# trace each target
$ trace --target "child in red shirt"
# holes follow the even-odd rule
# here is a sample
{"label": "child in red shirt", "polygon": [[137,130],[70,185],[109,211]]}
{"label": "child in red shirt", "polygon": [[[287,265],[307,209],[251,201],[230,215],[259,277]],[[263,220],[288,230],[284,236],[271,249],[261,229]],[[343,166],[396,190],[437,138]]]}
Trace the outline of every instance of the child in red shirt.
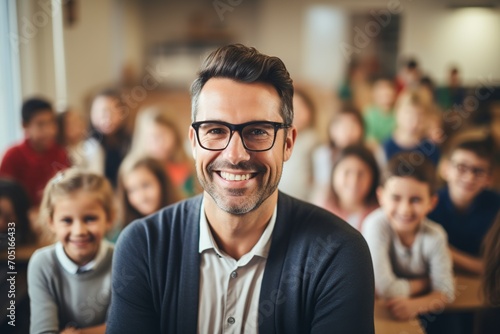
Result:
{"label": "child in red shirt", "polygon": [[38,206],[41,200],[44,188],[47,182],[60,170],[66,169],[70,164],[65,150],[55,143],[57,132],[55,113],[50,103],[44,99],[36,98],[31,98],[24,102],[22,108],[22,114],[23,128],[25,135],[25,139],[19,143],[15,144],[6,151],[0,164],[0,176],[12,178],[20,183],[24,188],[28,194],[32,206]]}

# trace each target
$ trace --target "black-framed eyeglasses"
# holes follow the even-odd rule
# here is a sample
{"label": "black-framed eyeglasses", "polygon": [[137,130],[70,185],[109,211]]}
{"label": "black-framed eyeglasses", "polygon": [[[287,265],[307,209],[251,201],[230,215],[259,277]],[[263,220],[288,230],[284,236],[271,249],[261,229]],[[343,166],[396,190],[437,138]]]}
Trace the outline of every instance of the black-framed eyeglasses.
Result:
{"label": "black-framed eyeglasses", "polygon": [[239,124],[235,124],[219,121],[203,121],[190,124],[195,130],[199,145],[206,150],[217,151],[224,150],[229,144],[234,132],[238,132],[242,141],[244,148],[249,151],[260,152],[270,150],[274,145],[277,133],[280,129],[289,128],[290,125],[278,122],[262,121],[255,121]]}
{"label": "black-framed eyeglasses", "polygon": [[488,170],[483,168],[466,165],[466,164],[453,161],[451,161],[452,164],[455,169],[461,174],[465,174],[469,172],[476,178],[482,178],[487,176],[488,172]]}

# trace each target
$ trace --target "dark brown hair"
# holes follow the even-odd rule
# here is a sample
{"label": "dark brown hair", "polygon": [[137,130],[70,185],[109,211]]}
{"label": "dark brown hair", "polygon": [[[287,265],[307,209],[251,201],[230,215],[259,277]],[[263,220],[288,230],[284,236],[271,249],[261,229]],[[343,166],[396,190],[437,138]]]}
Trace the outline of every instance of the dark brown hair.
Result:
{"label": "dark brown hair", "polygon": [[449,153],[449,158],[451,158],[455,151],[460,150],[464,150],[470,152],[474,154],[478,157],[487,161],[492,168],[493,164],[493,154],[494,148],[493,150],[494,145],[493,141],[491,137],[488,137],[484,139],[480,139],[468,140],[462,141],[453,146]]}
{"label": "dark brown hair", "polygon": [[174,203],[180,199],[177,192],[170,179],[166,173],[165,168],[160,162],[153,158],[149,157],[140,157],[129,155],[124,160],[120,166],[118,180],[118,191],[122,213],[121,221],[123,228],[132,222],[132,221],[143,217],[143,215],[132,206],[130,202],[125,188],[124,181],[128,174],[138,168],[143,167],[151,172],[159,182],[161,190],[161,198],[160,205],[163,207]]}
{"label": "dark brown hair", "polygon": [[228,78],[239,82],[248,83],[264,83],[272,85],[276,90],[281,99],[281,106],[280,113],[285,124],[292,124],[293,120],[293,105],[292,101],[294,89],[292,80],[284,64],[279,58],[262,54],[252,47],[248,47],[241,44],[233,44],[221,47],[214,51],[207,57],[202,65],[197,77],[191,86],[192,106],[192,121],[196,121],[199,94],[208,80],[212,78]]}
{"label": "dark brown hair", "polygon": [[430,193],[432,195],[436,192],[437,182],[436,170],[435,167],[431,161],[421,153],[417,151],[413,151],[409,152],[402,152],[395,155],[388,162],[382,173],[382,186],[392,177],[405,177],[412,178],[420,182],[426,183],[429,187]]}
{"label": "dark brown hair", "polygon": [[47,99],[36,97],[26,99],[23,103],[21,111],[22,119],[22,124],[27,125],[32,119],[36,114],[43,112],[52,112],[55,116],[55,113],[51,103]]}
{"label": "dark brown hair", "polygon": [[483,291],[486,302],[493,306],[500,306],[500,228],[500,210],[496,217],[495,221],[486,235],[483,244],[483,256],[485,263],[483,279]]}

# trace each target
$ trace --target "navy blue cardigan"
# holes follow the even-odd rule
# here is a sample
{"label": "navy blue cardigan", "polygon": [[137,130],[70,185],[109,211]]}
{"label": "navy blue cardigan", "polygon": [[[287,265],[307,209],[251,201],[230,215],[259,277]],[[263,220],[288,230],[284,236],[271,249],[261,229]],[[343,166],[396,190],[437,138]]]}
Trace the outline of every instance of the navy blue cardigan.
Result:
{"label": "navy blue cardigan", "polygon": [[[374,333],[373,311],[374,303],[374,283],[372,263],[367,245],[359,233],[339,218],[319,208],[279,192],[277,219],[273,233],[271,247],[267,261],[261,288],[258,320],[260,333]],[[163,209],[156,214],[135,222],[125,229],[120,237],[114,252],[112,279],[112,301],[107,323],[107,333],[197,333],[200,264],[199,245],[199,218],[202,195]]]}

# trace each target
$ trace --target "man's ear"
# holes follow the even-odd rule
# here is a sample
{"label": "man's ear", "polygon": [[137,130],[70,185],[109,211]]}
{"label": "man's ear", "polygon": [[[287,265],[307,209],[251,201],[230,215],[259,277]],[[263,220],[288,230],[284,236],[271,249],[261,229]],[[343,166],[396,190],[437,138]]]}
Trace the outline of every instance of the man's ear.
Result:
{"label": "man's ear", "polygon": [[189,126],[188,134],[191,145],[192,153],[193,158],[196,160],[196,135],[195,131],[192,126]]}
{"label": "man's ear", "polygon": [[287,129],[287,135],[285,139],[284,152],[284,161],[287,161],[291,157],[293,149],[297,135],[297,131],[295,127],[296,126],[291,125],[293,126]]}

